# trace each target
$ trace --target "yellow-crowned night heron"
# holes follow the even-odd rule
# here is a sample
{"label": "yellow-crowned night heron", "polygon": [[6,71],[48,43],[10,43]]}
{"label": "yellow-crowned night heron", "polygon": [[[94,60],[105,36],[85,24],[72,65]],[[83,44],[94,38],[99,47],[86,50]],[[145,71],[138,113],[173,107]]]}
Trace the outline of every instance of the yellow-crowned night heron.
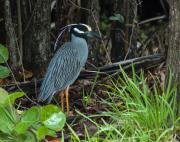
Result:
{"label": "yellow-crowned night heron", "polygon": [[56,53],[52,59],[49,65],[43,81],[42,85],[40,89],[40,93],[38,97],[38,101],[40,102],[44,102],[45,101],[49,103],[52,99],[53,95],[57,93],[58,92],[60,92],[61,98],[61,106],[63,111],[64,109],[64,94],[66,98],[66,101],[67,113],[69,113],[69,104],[68,95],[69,87],[77,78],[82,68],[85,64],[88,56],[88,46],[86,40],[89,37],[98,37],[98,35],[91,31],[91,29],[88,25],[82,24],[72,24],[63,28],[57,39],[55,45],[55,49],[57,46],[58,41],[62,38],[62,34],[68,29],[70,33],[71,38],[71,42],[66,42]]}

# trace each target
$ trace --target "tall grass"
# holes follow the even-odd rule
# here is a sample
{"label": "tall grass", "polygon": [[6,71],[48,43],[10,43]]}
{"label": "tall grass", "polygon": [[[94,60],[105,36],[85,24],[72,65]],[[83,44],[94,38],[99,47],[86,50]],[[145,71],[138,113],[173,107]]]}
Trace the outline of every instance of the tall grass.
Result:
{"label": "tall grass", "polygon": [[[136,75],[134,71],[133,72],[132,78],[128,77],[126,73],[122,69],[122,76],[116,81],[112,81],[114,86],[107,86],[111,90],[107,92],[109,96],[109,101],[103,100],[104,103],[108,104],[110,108],[105,114],[109,116],[112,120],[111,124],[121,135],[117,134],[122,141],[131,141],[139,141],[146,142],[152,141],[152,142],[156,141],[160,141],[164,142],[172,140],[175,133],[176,128],[180,123],[177,121],[179,120],[177,110],[180,109],[178,105],[176,100],[177,92],[176,86],[172,86],[172,75],[170,74],[167,86],[166,88],[161,88],[157,81],[154,80],[154,84],[150,90],[149,86],[147,84],[143,73],[139,76]],[[118,107],[115,102],[118,98],[124,103],[123,110]],[[116,133],[114,130],[114,134]]]}
{"label": "tall grass", "polygon": [[163,142],[176,141],[175,137],[176,133],[180,128],[180,116],[178,116],[178,111],[180,111],[180,106],[178,106],[176,98],[177,95],[176,86],[172,86],[172,75],[170,74],[166,88],[161,88],[158,82],[154,80],[154,85],[150,88],[147,83],[144,77],[144,74],[142,73],[138,76],[133,70],[133,74],[131,78],[122,70],[122,76],[115,80],[112,80],[112,86],[107,86],[108,99],[101,99],[103,104],[107,105],[107,110],[101,116],[108,116],[110,119],[105,121],[102,117],[102,124],[98,124],[89,117],[82,114],[86,119],[88,119],[96,125],[98,129],[97,133],[93,136],[91,138],[86,130],[89,140],[85,140],[88,141],[97,142],[102,141],[103,136],[103,141],[120,142]]}

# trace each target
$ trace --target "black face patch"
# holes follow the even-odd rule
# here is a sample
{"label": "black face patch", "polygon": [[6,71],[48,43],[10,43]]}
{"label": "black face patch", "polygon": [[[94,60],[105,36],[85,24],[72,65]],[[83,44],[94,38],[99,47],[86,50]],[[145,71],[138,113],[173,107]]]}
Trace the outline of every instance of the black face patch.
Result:
{"label": "black face patch", "polygon": [[61,28],[60,31],[60,32],[57,38],[54,46],[54,49],[55,51],[57,47],[59,42],[64,38],[64,34],[67,30],[69,32],[69,37],[71,38],[71,37],[70,35],[73,34],[76,36],[81,37],[86,39],[87,38],[85,32],[91,31],[91,27],[87,26],[89,25],[83,24],[71,24],[67,25]]}
{"label": "black face patch", "polygon": [[70,33],[70,35],[73,34],[76,36],[83,38],[86,38],[85,32],[91,31],[91,29],[88,25],[82,24],[79,24],[71,26]]}

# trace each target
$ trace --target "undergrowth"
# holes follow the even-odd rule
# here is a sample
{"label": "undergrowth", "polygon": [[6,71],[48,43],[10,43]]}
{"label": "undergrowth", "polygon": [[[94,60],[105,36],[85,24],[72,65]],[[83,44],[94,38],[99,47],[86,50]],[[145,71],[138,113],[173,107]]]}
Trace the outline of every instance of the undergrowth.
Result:
{"label": "undergrowth", "polygon": [[[128,76],[121,68],[122,76],[117,79],[112,79],[112,85],[102,85],[107,87],[106,92],[109,98],[105,99],[101,99],[101,104],[107,106],[105,111],[101,114],[98,114],[94,116],[87,116],[77,111],[81,115],[86,119],[93,123],[97,128],[97,132],[93,135],[89,135],[86,125],[84,126],[85,130],[85,136],[84,140],[80,140],[80,139],[70,126],[68,127],[72,133],[71,141],[96,142],[134,142],[176,142],[178,137],[178,132],[180,129],[180,107],[177,102],[177,91],[176,86],[172,86],[172,76],[170,72],[168,82],[166,88],[161,88],[158,81],[154,79],[154,84],[150,87],[146,81],[143,73],[137,75],[133,69],[132,77],[128,77]],[[101,117],[101,123],[96,122],[96,117]],[[110,119],[103,119],[107,117]]]}

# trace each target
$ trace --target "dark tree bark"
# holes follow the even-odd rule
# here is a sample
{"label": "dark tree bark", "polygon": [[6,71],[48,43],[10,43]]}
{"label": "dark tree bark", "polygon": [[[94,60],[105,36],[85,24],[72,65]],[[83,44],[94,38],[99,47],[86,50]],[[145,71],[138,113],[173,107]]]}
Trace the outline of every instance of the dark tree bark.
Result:
{"label": "dark tree bark", "polygon": [[114,1],[114,13],[119,14],[121,14],[124,18],[124,23],[121,23],[117,21],[114,21],[112,24],[111,37],[112,42],[112,46],[111,55],[112,61],[118,61],[122,60],[126,58],[130,58],[135,57],[137,56],[136,47],[136,38],[135,33],[136,35],[135,29],[135,25],[134,21],[136,17],[137,11],[137,5],[136,0],[116,0],[118,1]]}
{"label": "dark tree bark", "polygon": [[[90,11],[82,11],[83,13],[82,17],[82,21],[87,24],[90,25],[93,31],[100,32],[98,28],[99,28],[100,18],[100,7],[99,0],[89,0],[85,1],[82,1],[82,6],[88,9]],[[102,42],[97,42],[97,40],[92,40],[94,41],[89,41],[90,44],[89,49],[89,62],[96,66],[101,66],[106,63],[107,63],[108,60],[106,60],[106,54],[105,50],[106,50]]]}
{"label": "dark tree bark", "polygon": [[5,14],[4,11],[5,13],[4,8],[4,1],[0,1],[0,10],[1,8],[0,13],[0,28],[1,26],[0,31],[0,42],[1,44],[5,44],[6,38],[5,33],[6,35],[5,27],[4,14]]}
{"label": "dark tree bark", "polygon": [[78,0],[58,0],[56,6],[56,13],[55,15],[56,19],[55,24],[56,22],[56,31],[59,32],[59,29],[64,26],[68,24],[75,23],[80,23],[81,16],[80,15],[80,9],[74,5],[78,5],[80,4],[76,1]]}
{"label": "dark tree bark", "polygon": [[33,0],[29,3],[31,1],[25,1],[21,4],[26,6],[22,9],[23,13],[24,33],[23,37],[24,41],[23,45],[24,53],[24,64],[27,69],[32,69],[33,72],[35,77],[39,77],[43,76],[45,72],[51,56],[52,50],[51,51],[50,40],[50,33],[51,11],[50,7],[51,5],[51,1],[49,0],[43,0],[39,1]]}
{"label": "dark tree bark", "polygon": [[10,59],[9,59],[12,70],[14,70],[14,71],[18,68],[19,68],[20,63],[19,60],[19,55],[17,39],[16,35],[15,24],[13,21],[12,13],[11,8],[11,4],[10,0],[5,0],[4,3],[4,7],[5,13],[4,18],[5,22],[6,36],[6,46],[8,47],[10,55]]}
{"label": "dark tree bark", "polygon": [[180,58],[179,60],[180,54],[180,20],[180,1],[178,0],[169,0],[170,8],[170,15],[169,32],[169,44],[167,56],[167,64],[170,68],[174,76],[174,83],[177,84],[178,92],[178,103],[180,100]]}
{"label": "dark tree bark", "polygon": [[[126,31],[125,23],[122,23],[115,21],[113,23],[112,21],[111,30],[111,36],[110,34],[111,38],[112,45],[111,54],[111,58],[113,62],[119,61],[124,59],[125,55],[125,45],[127,45],[126,42],[129,42],[125,40],[125,29]],[[120,14],[124,17],[125,17],[124,4],[124,0],[116,0],[118,1],[114,1],[113,10],[113,14],[111,16],[116,13],[119,14]]]}

